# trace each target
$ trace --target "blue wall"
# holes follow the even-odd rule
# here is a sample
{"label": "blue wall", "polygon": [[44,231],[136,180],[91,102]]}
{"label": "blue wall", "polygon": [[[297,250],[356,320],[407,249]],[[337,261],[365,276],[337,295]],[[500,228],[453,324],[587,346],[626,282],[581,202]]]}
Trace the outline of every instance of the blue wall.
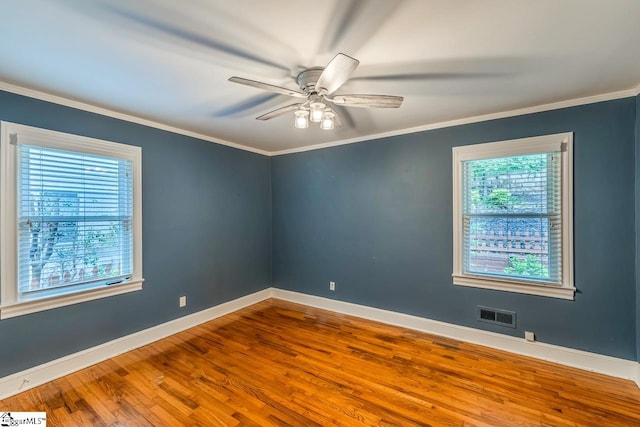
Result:
{"label": "blue wall", "polygon": [[[0,91],[0,119],[50,129],[139,146],[143,148],[143,275],[146,280],[142,291],[0,321],[0,377],[55,359],[60,357],[268,287],[271,281],[271,200],[270,161],[267,157],[184,136]],[[187,295],[188,305],[183,309],[178,308],[179,295]]]}
{"label": "blue wall", "polygon": [[[0,91],[0,119],[143,147],[143,209],[144,287],[143,291],[0,321],[0,347],[0,377],[79,351],[264,288],[269,285],[522,337],[524,330],[533,330],[541,341],[640,361],[640,270],[636,278],[636,237],[629,231],[640,225],[640,185],[635,185],[640,160],[634,157],[640,146],[640,97],[625,99],[394,137],[314,151],[269,158],[188,137]],[[575,281],[579,291],[573,301],[452,286],[451,147],[455,146],[563,132],[574,131]],[[517,311],[519,328],[512,330],[475,321],[476,304]],[[178,296],[188,295],[188,308],[177,308]],[[337,291],[328,292],[328,281],[337,281]]]}
{"label": "blue wall", "polygon": [[[272,158],[273,228],[273,285],[282,288],[406,313],[443,321],[522,337],[525,330],[534,331],[539,341],[635,360],[636,352],[635,201],[634,127],[636,118],[636,98],[618,100],[418,133]],[[578,291],[575,301],[463,287],[452,286],[452,169],[451,148],[455,146],[557,133],[574,131],[574,201],[575,281]],[[517,330],[475,321],[477,305],[517,311]],[[337,281],[336,292],[328,291],[329,280]]]}
{"label": "blue wall", "polygon": [[636,204],[636,287],[636,341],[637,361],[640,362],[640,95],[636,96],[636,102],[635,143],[636,173],[635,179],[636,191],[635,198]]}

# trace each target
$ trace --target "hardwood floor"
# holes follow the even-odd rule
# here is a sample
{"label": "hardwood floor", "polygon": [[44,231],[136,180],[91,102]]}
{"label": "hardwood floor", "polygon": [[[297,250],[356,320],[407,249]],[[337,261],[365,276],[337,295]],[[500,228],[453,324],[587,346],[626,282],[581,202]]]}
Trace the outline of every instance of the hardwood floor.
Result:
{"label": "hardwood floor", "polygon": [[359,425],[404,426],[427,425],[530,426],[640,426],[640,389],[632,382],[561,366],[488,348],[277,300],[270,299],[4,400],[0,402],[0,410],[23,411],[47,411],[48,426],[104,425],[113,426],[245,425],[344,426]]}

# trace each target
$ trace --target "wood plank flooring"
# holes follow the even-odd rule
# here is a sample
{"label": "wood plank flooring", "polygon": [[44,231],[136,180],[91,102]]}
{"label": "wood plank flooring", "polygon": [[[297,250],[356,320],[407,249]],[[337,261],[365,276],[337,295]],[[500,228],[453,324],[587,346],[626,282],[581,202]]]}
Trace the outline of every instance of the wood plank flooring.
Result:
{"label": "wood plank flooring", "polygon": [[178,426],[182,425],[223,426],[244,425],[267,426],[346,426],[361,425],[394,426],[440,425],[453,426],[640,426],[640,389],[632,382],[561,366],[488,348],[277,300],[271,299],[1,401],[0,411],[47,411],[48,426]]}

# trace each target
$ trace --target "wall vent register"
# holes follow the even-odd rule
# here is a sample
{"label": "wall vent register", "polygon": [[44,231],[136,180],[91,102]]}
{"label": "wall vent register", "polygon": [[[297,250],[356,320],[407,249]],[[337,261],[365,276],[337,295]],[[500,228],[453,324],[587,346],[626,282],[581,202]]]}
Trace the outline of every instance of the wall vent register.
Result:
{"label": "wall vent register", "polygon": [[496,324],[513,328],[517,327],[516,326],[516,313],[511,311],[485,307],[479,306],[477,308],[477,320],[483,322],[489,323]]}

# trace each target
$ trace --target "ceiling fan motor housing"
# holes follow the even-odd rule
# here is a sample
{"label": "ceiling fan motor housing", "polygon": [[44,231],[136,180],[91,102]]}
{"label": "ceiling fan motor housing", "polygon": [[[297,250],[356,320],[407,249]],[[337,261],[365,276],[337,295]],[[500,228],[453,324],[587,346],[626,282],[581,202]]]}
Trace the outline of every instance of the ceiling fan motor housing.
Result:
{"label": "ceiling fan motor housing", "polygon": [[317,92],[315,88],[316,83],[321,75],[324,68],[320,67],[315,67],[304,70],[297,75],[296,81],[300,87],[305,93],[310,94]]}

